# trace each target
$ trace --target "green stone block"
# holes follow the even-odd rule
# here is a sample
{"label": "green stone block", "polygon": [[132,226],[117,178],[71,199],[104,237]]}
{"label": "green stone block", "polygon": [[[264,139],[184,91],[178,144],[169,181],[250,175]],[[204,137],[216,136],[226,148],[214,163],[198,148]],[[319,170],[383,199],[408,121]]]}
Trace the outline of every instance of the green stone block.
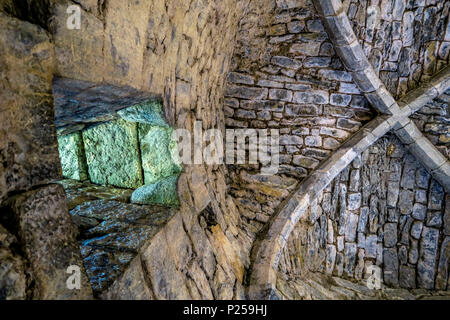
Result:
{"label": "green stone block", "polygon": [[164,118],[162,107],[162,103],[155,101],[151,101],[153,102],[144,103],[123,109],[117,112],[122,119],[133,122],[143,123],[150,124],[158,126],[169,127]]}
{"label": "green stone block", "polygon": [[143,171],[145,184],[151,184],[170,176],[179,174],[182,168],[177,158],[178,152],[177,143],[172,137],[173,129],[169,127],[162,127],[139,123],[138,127]]}
{"label": "green stone block", "polygon": [[81,132],[76,132],[71,134],[63,136],[58,136],[58,146],[60,159],[62,167],[63,176],[70,179],[79,180],[84,180],[88,179],[88,173],[84,150],[83,142]]}
{"label": "green stone block", "polygon": [[138,189],[134,191],[131,197],[131,202],[137,204],[145,204],[149,205],[153,204],[157,205],[174,206],[179,206],[179,203],[177,191],[177,185],[178,175],[172,176],[159,181],[159,182],[153,184],[149,184],[145,185]]}
{"label": "green stone block", "polygon": [[96,184],[105,185],[110,185],[118,187],[135,189],[143,185],[143,178],[138,143],[137,124],[120,119],[98,125],[83,131],[83,137],[89,174],[91,181]]}

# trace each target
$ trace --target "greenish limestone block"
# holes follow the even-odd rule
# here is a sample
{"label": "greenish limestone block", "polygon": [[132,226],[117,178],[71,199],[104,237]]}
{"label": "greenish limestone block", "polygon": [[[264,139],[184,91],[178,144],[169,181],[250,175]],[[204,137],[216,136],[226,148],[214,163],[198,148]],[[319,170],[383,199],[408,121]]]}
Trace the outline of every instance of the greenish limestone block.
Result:
{"label": "greenish limestone block", "polygon": [[88,173],[84,150],[83,142],[81,132],[76,132],[71,134],[63,136],[58,136],[58,146],[63,175],[64,177],[76,180],[84,180],[88,179]]}
{"label": "greenish limestone block", "polygon": [[179,206],[179,203],[177,191],[177,186],[178,174],[161,180],[153,184],[147,184],[138,189],[134,191],[131,197],[131,202],[137,204],[151,204],[169,206]]}
{"label": "greenish limestone block", "polygon": [[143,185],[143,178],[138,143],[137,124],[120,119],[98,125],[83,131],[83,138],[89,174],[92,183],[103,185],[110,185],[125,188],[137,188]]}
{"label": "greenish limestone block", "polygon": [[142,162],[142,166],[144,173],[144,178],[145,184],[152,184],[164,178],[181,173],[182,168],[177,157],[178,153],[177,143],[172,138],[173,129],[169,127],[162,127],[139,123],[138,127]]}
{"label": "greenish limestone block", "polygon": [[162,103],[155,101],[151,101],[153,102],[144,103],[123,109],[117,112],[121,118],[125,120],[134,122],[150,124],[158,126],[168,127],[169,126],[165,121],[162,109]]}

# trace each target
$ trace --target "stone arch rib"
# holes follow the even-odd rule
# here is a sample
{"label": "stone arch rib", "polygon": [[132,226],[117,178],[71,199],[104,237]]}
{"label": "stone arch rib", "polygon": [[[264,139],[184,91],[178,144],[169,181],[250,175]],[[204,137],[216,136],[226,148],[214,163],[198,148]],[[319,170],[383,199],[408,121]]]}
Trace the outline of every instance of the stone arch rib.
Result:
{"label": "stone arch rib", "polygon": [[450,163],[420,131],[409,116],[420,109],[426,104],[450,88],[450,67],[447,67],[417,89],[413,90],[397,102],[391,95],[377,75],[366,57],[356,37],[340,0],[312,0],[319,14],[331,40],[346,69],[351,73],[356,84],[364,94],[369,101],[381,114],[362,128],[348,140],[326,160],[284,201],[268,224],[265,232],[255,244],[252,250],[253,260],[248,291],[249,299],[259,299],[276,298],[276,280],[278,263],[283,249],[294,227],[310,205],[331,181],[360,154],[390,130],[395,133],[406,147],[446,190],[450,192]]}
{"label": "stone arch rib", "polygon": [[353,76],[354,81],[372,105],[381,113],[392,115],[395,121],[394,132],[407,147],[407,148],[429,172],[446,190],[450,192],[450,163],[422,133],[408,117],[423,106],[425,101],[429,101],[443,93],[449,85],[450,67],[446,68],[435,76],[433,80],[424,84],[412,94],[402,99],[401,103],[397,103],[376,74],[364,53],[362,48],[352,28],[341,0],[315,0],[313,2],[320,16],[330,38],[338,54],[346,68]]}

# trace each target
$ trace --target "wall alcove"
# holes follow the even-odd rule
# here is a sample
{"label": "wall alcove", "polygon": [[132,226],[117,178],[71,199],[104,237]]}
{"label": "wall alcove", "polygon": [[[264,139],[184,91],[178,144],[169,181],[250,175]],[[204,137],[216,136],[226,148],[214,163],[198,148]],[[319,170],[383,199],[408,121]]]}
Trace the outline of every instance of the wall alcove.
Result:
{"label": "wall alcove", "polygon": [[[124,270],[137,253],[144,241],[149,239],[172,217],[173,209],[179,206],[177,190],[177,181],[182,169],[177,157],[178,148],[176,143],[172,138],[173,130],[164,118],[162,102],[156,99],[145,100],[145,95],[139,93],[139,98],[130,98],[130,93],[123,89],[106,86],[101,88],[77,81],[78,87],[73,86],[73,81],[58,78],[54,80],[55,112],[55,120],[58,136],[58,148],[64,180],[57,181],[64,187],[67,196],[69,209],[72,219],[78,230],[77,240],[79,241],[83,263],[95,295],[107,289]],[[73,88],[84,88],[77,92]]]}

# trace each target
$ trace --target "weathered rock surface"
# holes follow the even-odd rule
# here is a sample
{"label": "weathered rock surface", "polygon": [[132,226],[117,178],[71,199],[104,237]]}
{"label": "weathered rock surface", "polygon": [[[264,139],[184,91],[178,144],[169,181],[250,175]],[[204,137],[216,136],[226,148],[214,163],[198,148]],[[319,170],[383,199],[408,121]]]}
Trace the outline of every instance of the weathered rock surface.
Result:
{"label": "weathered rock surface", "polygon": [[153,101],[145,103],[137,104],[133,106],[123,109],[117,112],[119,116],[123,119],[131,122],[135,122],[147,124],[155,126],[168,127],[168,125],[164,117],[163,107],[161,101]]}
{"label": "weathered rock surface", "polygon": [[54,117],[51,80],[52,82],[54,63],[53,46],[46,31],[39,26],[10,17],[0,11],[0,27],[2,31],[0,37],[0,163],[0,203],[9,191],[26,190],[34,186],[47,183],[53,179],[59,178],[61,174],[56,137],[56,131],[53,123]]}
{"label": "weathered rock surface", "polygon": [[85,268],[95,294],[98,295],[109,287],[117,277],[122,274],[130,262],[136,255],[142,244],[146,241],[151,239],[154,235],[171,217],[171,212],[164,208],[144,206],[139,206],[111,200],[92,200],[79,205],[71,210],[72,219],[79,230],[78,239],[80,243],[82,256]]}
{"label": "weathered rock surface", "polygon": [[0,300],[10,300],[25,299],[27,294],[27,285],[25,269],[25,262],[21,256],[14,253],[12,246],[17,244],[16,238],[0,225]]}
{"label": "weathered rock surface", "polygon": [[138,204],[152,204],[170,206],[178,206],[179,202],[177,192],[177,186],[178,176],[173,176],[164,178],[152,184],[147,184],[139,188],[134,191],[131,197],[131,202]]}
{"label": "weathered rock surface", "polygon": [[88,179],[88,170],[85,156],[84,147],[82,136],[81,132],[76,132],[71,134],[62,136],[58,136],[58,146],[62,169],[63,177],[76,180],[84,180]]}
{"label": "weathered rock surface", "polygon": [[75,180],[65,179],[66,180],[56,181],[63,186],[65,190],[69,210],[71,210],[77,206],[86,202],[94,200],[112,200],[127,203],[129,203],[133,189],[124,189],[109,187],[101,186],[93,184],[88,181],[83,182]]}
{"label": "weathered rock surface", "polygon": [[92,82],[58,77],[53,78],[53,92],[55,112],[55,124],[60,134],[65,135],[72,133],[99,123],[114,120],[120,118],[119,110],[139,104],[145,105],[160,105],[155,100],[154,95],[140,91],[128,86],[116,86],[108,84],[100,84]]}
{"label": "weathered rock surface", "polygon": [[65,195],[62,186],[55,184],[36,189],[8,199],[7,213],[8,221],[14,228],[25,256],[30,265],[30,273],[35,284],[31,297],[35,299],[88,299],[92,297],[91,287],[83,272],[81,272],[80,289],[68,289],[66,282],[70,275],[66,270],[71,266],[76,266],[83,270],[82,262],[79,248],[76,241],[76,229],[71,220],[67,207]]}
{"label": "weathered rock surface", "polygon": [[143,184],[143,180],[139,153],[137,125],[120,119],[110,122],[104,123],[83,131],[83,137],[90,180],[94,183],[102,185],[109,185],[126,188],[138,188]]}
{"label": "weathered rock surface", "polygon": [[[307,271],[326,273],[357,280],[370,276],[367,266],[372,265],[380,269],[382,283],[387,286],[409,289],[417,288],[446,290],[446,250],[447,242],[440,243],[438,239],[445,234],[442,218],[447,210],[443,203],[444,191],[416,161],[406,151],[395,137],[386,136],[373,145],[340,174],[325,190],[307,211],[306,218],[301,220],[296,227],[280,260],[279,271],[290,275],[301,274]],[[357,206],[349,205],[350,195],[361,194]],[[443,249],[444,255],[442,261],[439,254]],[[336,247],[337,253],[327,247]],[[359,175],[360,183],[354,182]],[[324,213],[323,220],[317,218]],[[359,209],[349,211],[351,207]],[[321,234],[328,234],[327,239]]]}
{"label": "weathered rock surface", "polygon": [[166,127],[162,127],[139,123],[138,125],[140,152],[142,159],[142,166],[145,184],[153,184],[163,179],[174,175],[178,175],[181,171],[181,166],[172,160],[172,155],[178,154],[178,147],[176,142],[172,138],[173,129]]}
{"label": "weathered rock surface", "polygon": [[[260,166],[187,166],[179,181],[180,210],[157,234],[146,242],[121,276],[110,286],[111,279],[100,276],[101,271],[127,264],[140,239],[133,237],[127,240],[121,230],[128,229],[146,234],[145,227],[120,220],[112,222],[93,217],[75,218],[96,244],[120,248],[116,254],[96,248],[86,251],[100,286],[109,288],[104,298],[161,298],[228,299],[245,297],[244,270],[250,270],[250,251],[256,238],[287,196],[327,157],[375,115],[336,53],[340,48],[334,48],[311,1],[282,0],[278,1],[179,1],[127,2],[119,0],[97,1],[78,1],[82,10],[82,30],[67,29],[67,0],[52,0],[35,6],[21,2],[26,9],[19,13],[13,1],[6,1],[10,13],[46,27],[55,46],[55,74],[67,79],[78,79],[68,85],[81,88],[74,96],[79,103],[87,95],[89,119],[80,114],[75,116],[79,130],[86,125],[113,119],[105,106],[109,98],[113,110],[133,95],[129,87],[156,94],[162,98],[168,123],[178,128],[192,129],[195,121],[202,120],[203,129],[246,128],[279,129],[281,134],[279,175],[269,177],[259,174]],[[399,286],[414,287],[411,279],[420,273],[427,286],[438,281],[443,287],[446,260],[441,260],[443,234],[448,235],[448,215],[444,210],[445,191],[392,140],[384,139],[342,172],[305,214],[306,229],[296,227],[288,241],[289,250],[280,252],[280,268],[285,274],[300,272],[304,264],[318,272],[327,272],[357,280],[367,275],[365,270],[372,265],[398,273]],[[449,38],[448,5],[442,1],[406,1],[383,0],[375,10],[364,1],[345,1],[345,8],[357,37],[377,74],[394,96],[399,97],[429,78],[449,61]],[[363,287],[339,278],[324,282],[311,278],[306,285],[284,290],[283,295],[315,298],[326,297],[380,297],[389,298],[444,297],[439,294],[419,296],[425,291],[386,290],[387,294],[375,295]],[[436,101],[413,121],[443,153],[448,152],[447,121],[445,102]],[[15,164],[28,157],[34,161],[35,153],[22,152],[10,144],[10,129],[4,147],[7,161],[0,162],[10,173],[20,171]],[[19,192],[30,187],[24,183],[0,193]],[[84,198],[100,198],[93,190],[94,195],[75,197],[73,203]],[[47,96],[41,95],[30,106],[39,105]],[[63,118],[64,132],[70,125],[69,117]],[[228,78],[229,85],[223,86],[229,70],[235,71]],[[114,197],[116,192],[105,191],[105,198]],[[95,238],[97,232],[106,236],[103,240]],[[25,141],[30,144],[36,135],[30,135]],[[57,175],[38,171],[37,176]],[[19,123],[25,128],[30,116]],[[290,283],[280,281],[282,288],[288,288]],[[388,252],[388,262],[384,264],[384,252]],[[127,193],[117,192],[118,200]],[[70,106],[66,115],[75,114]],[[14,61],[7,61],[6,66],[15,65]],[[95,107],[97,93],[100,108]]]}

